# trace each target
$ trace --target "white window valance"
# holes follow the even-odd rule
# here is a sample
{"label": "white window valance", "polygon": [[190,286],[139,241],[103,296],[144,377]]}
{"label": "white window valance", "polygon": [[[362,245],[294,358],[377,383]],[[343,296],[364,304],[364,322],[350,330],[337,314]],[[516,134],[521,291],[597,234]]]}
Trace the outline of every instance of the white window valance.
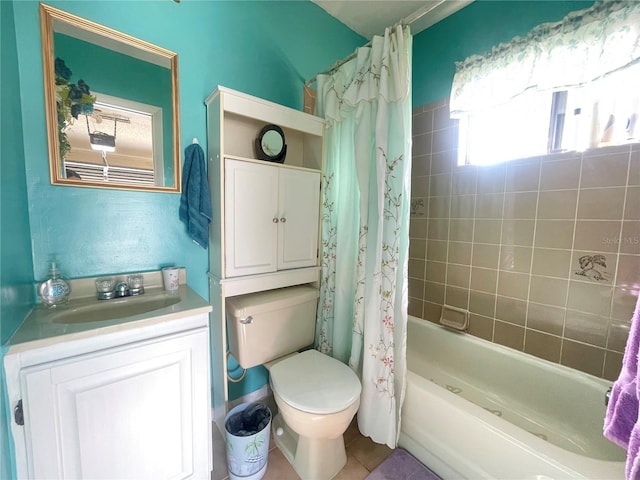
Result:
{"label": "white window valance", "polygon": [[640,2],[608,0],[597,3],[587,9],[570,13],[561,22],[542,24],[535,28],[525,37],[517,37],[507,44],[501,44],[482,56],[474,55],[456,64],[456,73],[454,77],[450,101],[451,117],[458,117],[499,106],[528,91],[550,91],[585,85],[605,78],[612,73],[621,71],[640,62]]}

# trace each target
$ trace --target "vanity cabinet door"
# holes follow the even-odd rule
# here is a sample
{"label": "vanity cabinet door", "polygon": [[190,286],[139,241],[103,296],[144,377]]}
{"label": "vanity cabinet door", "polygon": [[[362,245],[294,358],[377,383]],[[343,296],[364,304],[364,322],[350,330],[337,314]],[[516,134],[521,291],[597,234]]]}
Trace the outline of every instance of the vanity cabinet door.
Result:
{"label": "vanity cabinet door", "polygon": [[231,159],[225,160],[225,272],[228,277],[274,272],[278,270],[315,266],[317,261],[320,172],[279,167],[271,164],[264,164]]}
{"label": "vanity cabinet door", "polygon": [[142,342],[25,369],[21,372],[30,478],[153,479],[209,479],[211,469],[210,432],[208,329],[203,328],[146,342]]}

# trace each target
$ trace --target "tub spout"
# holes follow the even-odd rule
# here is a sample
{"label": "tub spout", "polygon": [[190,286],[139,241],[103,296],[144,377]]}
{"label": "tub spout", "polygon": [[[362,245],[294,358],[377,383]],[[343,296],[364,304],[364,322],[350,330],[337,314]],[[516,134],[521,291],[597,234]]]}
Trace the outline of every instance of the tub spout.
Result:
{"label": "tub spout", "polygon": [[612,391],[612,387],[609,387],[609,388],[605,394],[605,400],[604,398],[605,404],[605,406],[608,406],[608,402],[609,403]]}

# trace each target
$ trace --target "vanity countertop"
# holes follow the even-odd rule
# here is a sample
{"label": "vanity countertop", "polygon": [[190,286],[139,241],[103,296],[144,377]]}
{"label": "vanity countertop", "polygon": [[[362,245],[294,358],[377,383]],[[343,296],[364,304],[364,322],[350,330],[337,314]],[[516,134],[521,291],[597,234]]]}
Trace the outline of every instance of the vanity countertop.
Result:
{"label": "vanity countertop", "polygon": [[[151,326],[158,334],[169,333],[177,329],[176,323],[180,323],[179,328],[184,329],[190,326],[183,323],[186,319],[202,314],[208,314],[212,309],[210,304],[184,283],[176,292],[165,292],[155,276],[145,276],[145,293],[137,297],[126,297],[134,301],[144,301],[158,295],[169,296],[176,296],[180,298],[175,304],[143,313],[105,320],[68,323],[57,323],[51,320],[53,316],[75,309],[95,305],[99,306],[103,301],[106,309],[109,302],[115,302],[119,300],[95,300],[95,294],[88,296],[84,295],[87,282],[75,284],[72,280],[72,291],[80,291],[80,296],[72,297],[67,305],[58,306],[52,309],[39,305],[34,308],[6,345],[11,354],[89,338],[111,336],[115,340],[127,337],[135,338],[135,330]],[[193,328],[197,327],[200,323],[194,323]],[[92,285],[95,279],[91,279]]]}

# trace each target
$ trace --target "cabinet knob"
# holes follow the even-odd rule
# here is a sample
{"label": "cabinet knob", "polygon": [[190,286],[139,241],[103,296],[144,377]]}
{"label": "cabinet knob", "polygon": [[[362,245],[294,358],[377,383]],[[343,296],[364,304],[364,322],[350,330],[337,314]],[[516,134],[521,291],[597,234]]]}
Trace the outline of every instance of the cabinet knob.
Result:
{"label": "cabinet knob", "polygon": [[279,222],[278,218],[273,218],[273,223],[277,223]]}
{"label": "cabinet knob", "polygon": [[283,216],[280,220],[281,223],[285,223],[286,222],[286,218],[284,217]]}

